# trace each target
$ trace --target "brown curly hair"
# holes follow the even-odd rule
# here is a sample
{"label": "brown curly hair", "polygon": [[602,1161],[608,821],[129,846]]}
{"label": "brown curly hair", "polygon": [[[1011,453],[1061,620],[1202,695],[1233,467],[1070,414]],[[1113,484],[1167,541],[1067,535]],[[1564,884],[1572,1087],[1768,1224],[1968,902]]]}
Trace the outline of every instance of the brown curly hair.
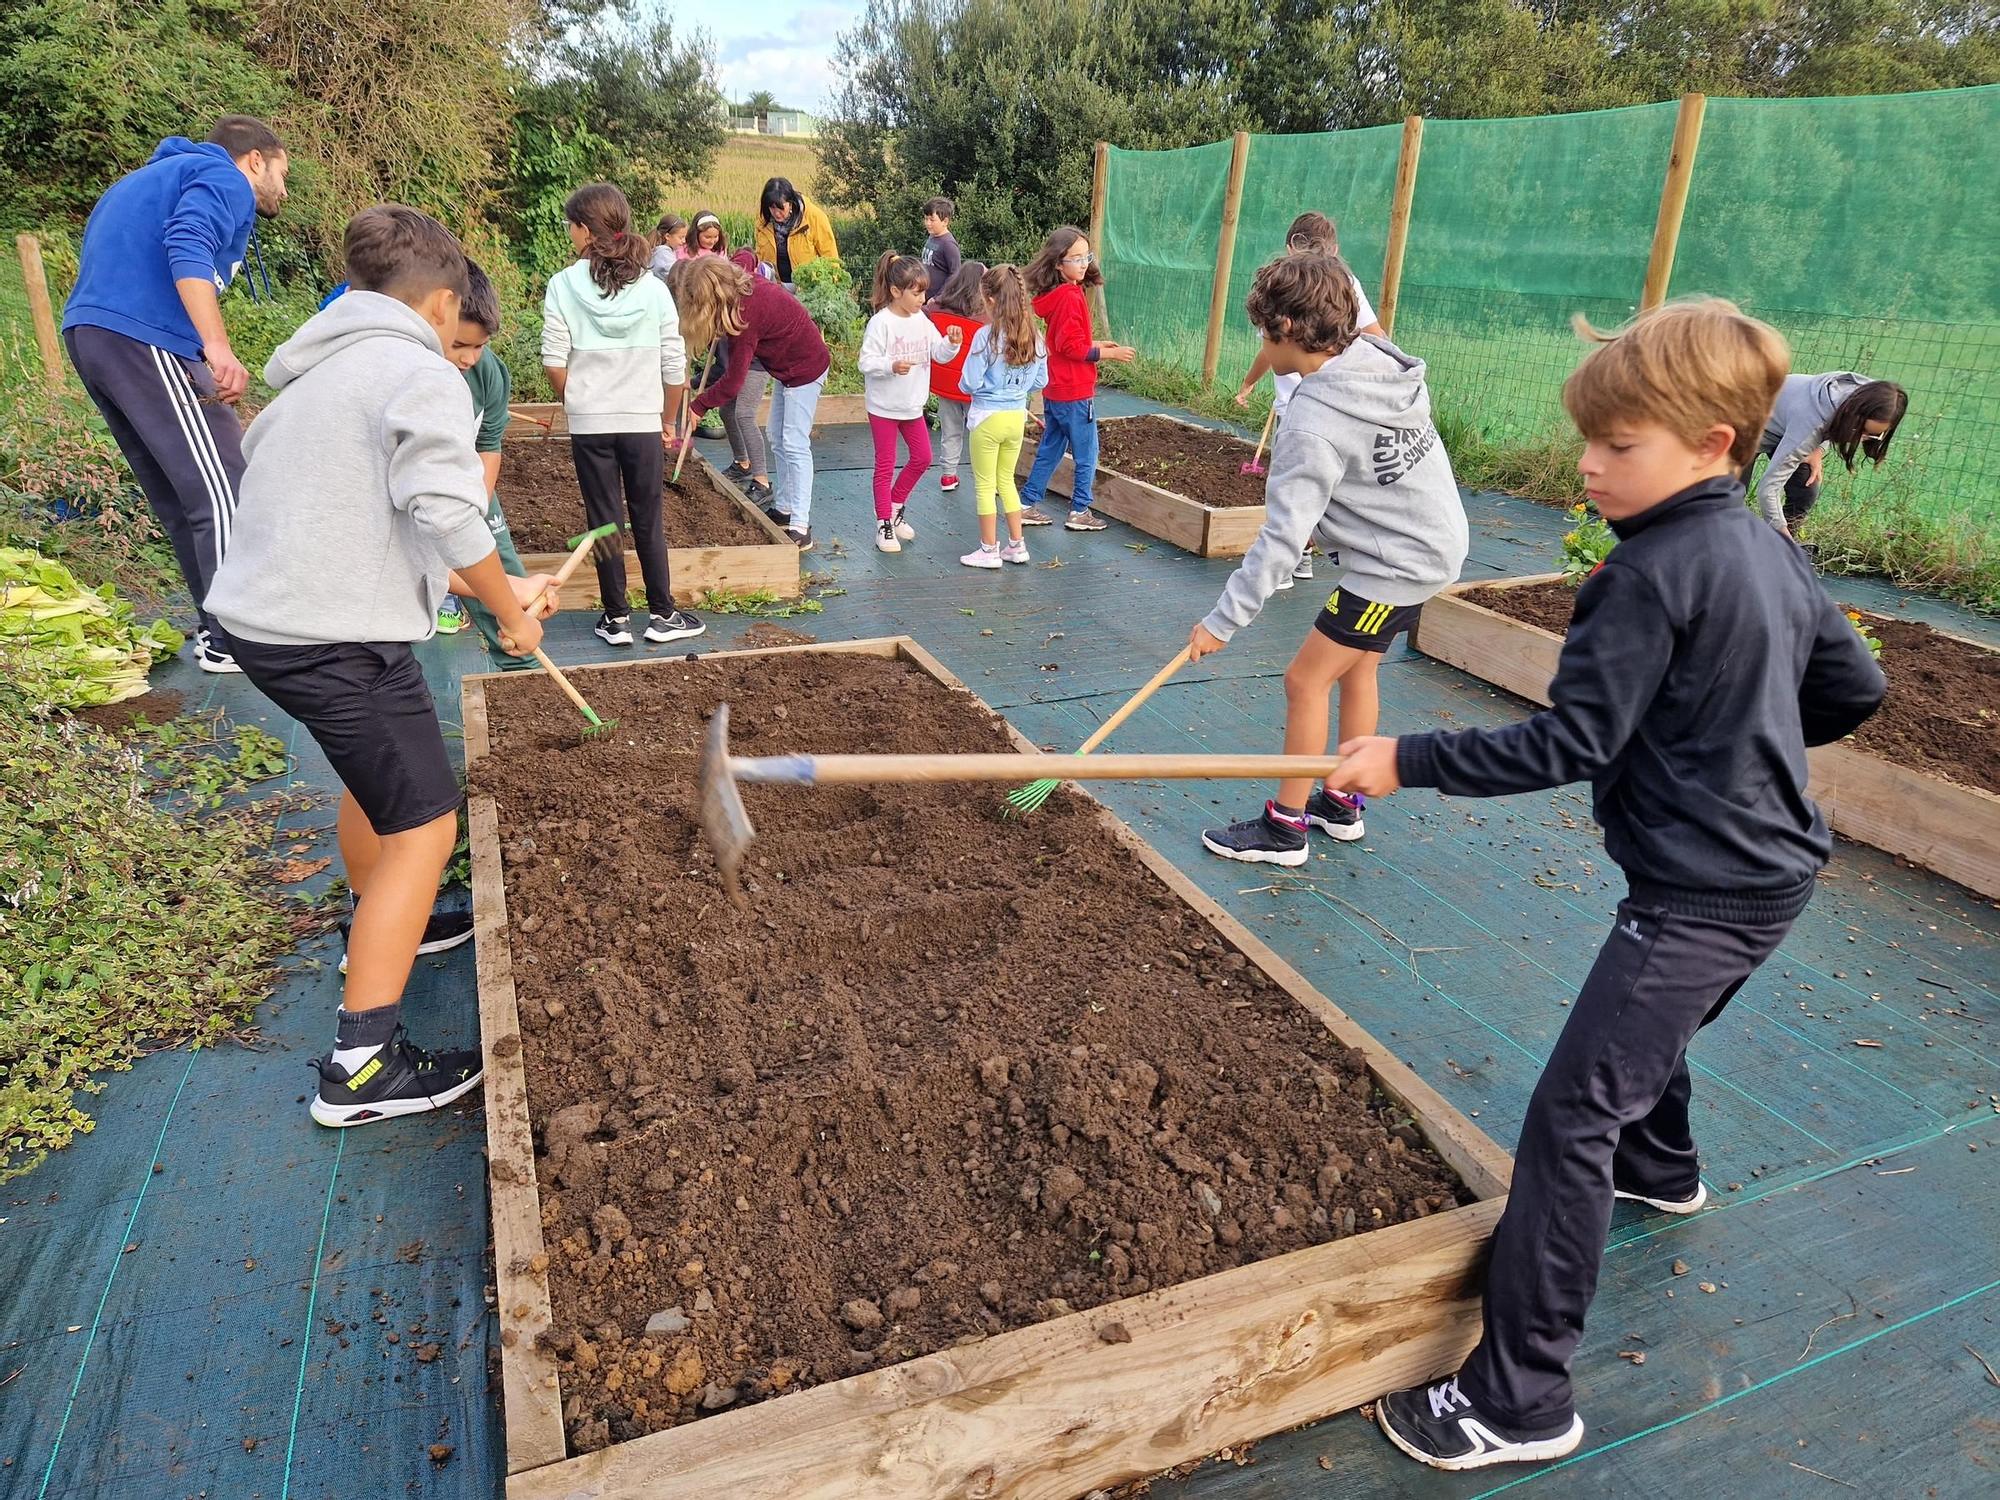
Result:
{"label": "brown curly hair", "polygon": [[1340,256],[1315,250],[1283,255],[1258,269],[1245,307],[1251,322],[1272,340],[1283,339],[1310,351],[1338,354],[1357,337],[1358,305],[1354,297],[1352,273]]}

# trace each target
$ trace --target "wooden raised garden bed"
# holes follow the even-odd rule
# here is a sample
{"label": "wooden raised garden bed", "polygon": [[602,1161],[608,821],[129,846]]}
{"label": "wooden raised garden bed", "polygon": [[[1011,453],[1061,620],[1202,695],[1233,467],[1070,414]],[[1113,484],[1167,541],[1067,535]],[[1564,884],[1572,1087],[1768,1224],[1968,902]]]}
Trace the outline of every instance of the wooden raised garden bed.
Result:
{"label": "wooden raised garden bed", "polygon": [[[1243,556],[1264,523],[1263,477],[1241,474],[1241,466],[1252,459],[1257,447],[1233,435],[1159,413],[1100,421],[1101,452],[1093,493],[1093,509],[1203,557]],[[1065,454],[1049,484],[1049,492],[1067,497],[1073,492],[1074,465]],[[1023,444],[1017,473],[1024,478],[1032,470],[1036,442]],[[1182,452],[1155,452],[1178,447]]]}
{"label": "wooden raised garden bed", "polygon": [[[1909,675],[1926,665],[1921,649],[1897,664],[1895,642],[1885,638],[1885,661],[1891,685],[1884,711],[1849,740],[1808,750],[1809,790],[1836,832],[1926,867],[1989,898],[2000,898],[2000,795],[1909,763],[1925,756],[1896,754],[1898,730],[1891,720],[1899,692],[1911,692]],[[1499,612],[1464,596],[1481,589],[1513,590],[1560,583],[1559,573],[1455,584],[1425,604],[1413,641],[1417,649],[1532,702],[1545,705],[1564,637],[1552,630]],[[1863,616],[1878,634],[1893,631],[1923,632],[1991,658],[2000,673],[2000,656],[1983,645],[1889,616]],[[1912,705],[1916,717],[1936,720],[1947,705],[1927,702]],[[2000,696],[1967,705],[1973,713],[2000,705]],[[1973,730],[2000,745],[2000,725]],[[1869,748],[1872,739],[1890,750],[1888,754]],[[1544,614],[1554,624],[1560,609]]]}
{"label": "wooden raised garden bed", "polygon": [[1026,822],[1000,820],[997,793],[944,787],[745,790],[759,830],[740,913],[722,894],[688,807],[705,712],[730,699],[736,750],[1033,748],[912,641],[897,638],[578,668],[577,685],[619,729],[584,741],[551,685],[525,675],[464,679],[474,899],[510,1500],[959,1500],[1061,1500],[1295,1425],[1453,1368],[1478,1336],[1480,1268],[1511,1166],[1495,1144],[1099,803],[1067,788]]}
{"label": "wooden raised garden bed", "polygon": [[[511,440],[549,435],[562,436],[568,433],[564,408],[561,403],[537,402],[530,403],[516,402],[509,408],[512,414],[505,435]],[[815,431],[825,425],[866,424],[865,398],[862,394],[840,395],[822,394],[815,412]],[[768,422],[770,403],[768,394],[760,406],[757,419],[760,425]]]}
{"label": "wooden raised garden bed", "polygon": [[[666,528],[675,605],[696,606],[709,593],[763,594],[782,599],[798,598],[804,589],[798,547],[706,459],[691,448],[678,486],[666,490]],[[499,491],[521,561],[529,572],[555,572],[567,559],[566,540],[585,531],[585,519],[567,438],[506,442]],[[596,607],[600,602],[595,569],[588,557],[564,588],[566,608]],[[627,549],[628,586],[637,591],[643,584],[636,554]]]}

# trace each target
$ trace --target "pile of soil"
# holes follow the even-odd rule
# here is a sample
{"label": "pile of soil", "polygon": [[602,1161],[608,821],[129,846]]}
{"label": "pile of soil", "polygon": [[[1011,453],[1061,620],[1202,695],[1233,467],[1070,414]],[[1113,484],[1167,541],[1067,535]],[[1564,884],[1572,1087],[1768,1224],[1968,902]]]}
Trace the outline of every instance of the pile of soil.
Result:
{"label": "pile of soil", "polygon": [[[566,541],[587,527],[568,441],[529,438],[505,443],[500,488],[501,499],[517,551],[523,554],[568,551]],[[746,503],[733,491],[710,478],[691,453],[678,485],[668,483],[664,492],[666,536],[670,547],[769,545],[773,539],[744,509]]]}
{"label": "pile of soil", "polygon": [[184,711],[184,696],[175,690],[156,689],[117,703],[84,707],[74,711],[74,717],[114,735],[122,736],[132,731],[141,719],[153,727],[165,725]]}
{"label": "pile of soil", "polygon": [[[1107,420],[1100,424],[1100,466],[1206,505],[1230,508],[1265,504],[1265,476],[1242,474],[1242,466],[1253,458],[1257,447],[1228,433],[1194,427],[1163,417],[1151,415]],[[1267,447],[1263,462],[1268,469],[1270,453]]]}
{"label": "pile of soil", "polygon": [[908,664],[848,654],[690,659],[592,676],[591,698],[619,733],[583,741],[569,706],[542,680],[488,683],[493,754],[473,767],[474,790],[496,797],[555,1323],[544,1343],[560,1362],[570,1445],[581,1451],[1130,1295],[1455,1206],[1462,1187],[1373,1085],[1364,1065],[1122,847],[1087,800],[1065,789],[1028,820],[1003,820],[1001,790],[946,787],[742,788],[760,834],[746,865],[747,910],[729,905],[692,817],[697,749],[714,705],[730,701],[736,753],[1011,751],[999,720]]}
{"label": "pile of soil", "polygon": [[[1880,659],[1889,685],[1882,707],[1850,738],[1857,747],[1879,756],[1975,788],[2000,793],[2000,653],[1938,632],[1919,622],[1861,613],[1883,647]],[[1568,631],[1576,591],[1565,583],[1555,582],[1511,588],[1481,587],[1462,595],[1470,602],[1562,635]]]}

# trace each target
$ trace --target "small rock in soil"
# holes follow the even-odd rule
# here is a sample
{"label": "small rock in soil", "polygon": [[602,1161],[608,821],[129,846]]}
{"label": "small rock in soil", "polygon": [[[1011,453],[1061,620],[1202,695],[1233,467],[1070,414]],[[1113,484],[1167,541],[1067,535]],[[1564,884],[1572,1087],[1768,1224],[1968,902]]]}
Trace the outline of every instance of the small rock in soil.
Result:
{"label": "small rock in soil", "polygon": [[692,1323],[680,1307],[673,1307],[653,1314],[645,1325],[644,1331],[648,1334],[674,1335],[686,1332]]}
{"label": "small rock in soil", "polygon": [[737,1401],[739,1394],[738,1387],[711,1383],[702,1389],[699,1404],[703,1411],[715,1411],[724,1409]]}
{"label": "small rock in soil", "polygon": [[877,1303],[869,1299],[855,1298],[844,1304],[840,1311],[840,1319],[846,1326],[858,1332],[867,1332],[881,1328],[885,1319]]}
{"label": "small rock in soil", "polygon": [[922,1305],[922,1293],[915,1286],[905,1286],[893,1290],[886,1299],[885,1306],[888,1313],[893,1316],[915,1311]]}
{"label": "small rock in soil", "polygon": [[1098,1339],[1108,1344],[1122,1344],[1131,1342],[1132,1336],[1123,1321],[1113,1321],[1098,1326],[1096,1332]]}

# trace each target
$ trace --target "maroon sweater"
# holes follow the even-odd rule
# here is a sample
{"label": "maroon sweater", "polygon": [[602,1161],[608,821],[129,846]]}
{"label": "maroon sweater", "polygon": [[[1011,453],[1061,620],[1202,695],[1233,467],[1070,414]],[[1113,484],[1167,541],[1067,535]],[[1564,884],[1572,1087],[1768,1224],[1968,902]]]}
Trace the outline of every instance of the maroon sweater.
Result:
{"label": "maroon sweater", "polygon": [[780,284],[754,277],[752,289],[741,304],[743,331],[729,336],[726,370],[717,384],[701,394],[692,405],[698,416],[737,398],[753,361],[762,365],[779,384],[789,387],[807,384],[825,375],[830,367],[830,354],[818,328],[799,301]]}

